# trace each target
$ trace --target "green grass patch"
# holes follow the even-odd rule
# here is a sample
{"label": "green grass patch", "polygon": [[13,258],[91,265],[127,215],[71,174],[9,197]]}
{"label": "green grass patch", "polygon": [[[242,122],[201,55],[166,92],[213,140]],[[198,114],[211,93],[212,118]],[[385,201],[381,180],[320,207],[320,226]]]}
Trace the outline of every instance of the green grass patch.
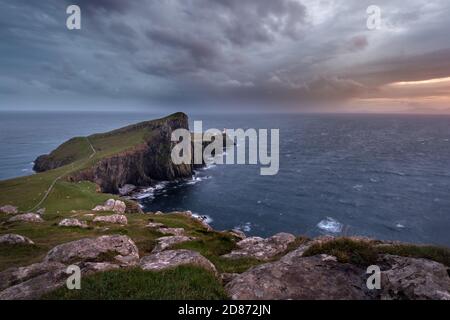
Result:
{"label": "green grass patch", "polygon": [[397,245],[381,246],[376,248],[377,252],[381,254],[388,254],[416,258],[421,258],[433,260],[441,263],[450,268],[450,249],[442,247],[434,246],[425,246],[402,244]]}
{"label": "green grass patch", "polygon": [[335,256],[340,263],[350,263],[363,266],[375,264],[377,260],[377,252],[373,246],[373,245],[365,241],[358,241],[347,238],[340,238],[326,242],[314,244],[304,252],[303,256],[307,257],[321,254],[325,254]]}
{"label": "green grass patch", "polygon": [[118,299],[137,300],[145,299],[150,300],[212,300],[227,299],[227,296],[219,280],[211,273],[201,268],[190,266],[181,266],[176,268],[159,272],[151,272],[138,269],[124,270],[117,270],[96,274],[82,279],[80,290],[69,290],[64,287],[44,296],[43,299],[52,300],[68,300],[72,299],[81,300],[114,300]]}

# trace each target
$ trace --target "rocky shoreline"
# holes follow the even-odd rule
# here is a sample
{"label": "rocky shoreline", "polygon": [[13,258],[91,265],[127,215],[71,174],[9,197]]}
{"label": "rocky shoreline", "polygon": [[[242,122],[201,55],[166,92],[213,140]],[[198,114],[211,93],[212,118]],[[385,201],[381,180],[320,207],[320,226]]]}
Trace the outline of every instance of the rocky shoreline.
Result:
{"label": "rocky shoreline", "polygon": [[[276,299],[343,299],[358,300],[381,299],[421,299],[450,300],[450,279],[448,266],[430,259],[410,257],[390,254],[376,254],[374,263],[381,267],[381,290],[369,290],[367,286],[367,266],[363,263],[343,262],[340,253],[336,250],[336,256],[326,253],[314,253],[313,248],[322,247],[341,241],[355,245],[355,251],[362,247],[381,248],[396,247],[399,243],[356,237],[340,239],[325,237],[312,239],[300,238],[288,233],[280,233],[268,238],[247,237],[240,230],[221,231],[235,241],[234,249],[222,255],[223,259],[235,260],[244,259],[253,259],[261,262],[241,273],[219,272],[214,263],[195,250],[173,248],[177,245],[197,240],[182,227],[170,227],[154,220],[161,216],[171,216],[158,212],[145,214],[146,229],[161,234],[150,253],[140,251],[132,238],[126,235],[116,234],[81,239],[60,244],[49,250],[42,260],[27,266],[8,268],[0,273],[0,299],[39,299],[44,295],[64,286],[68,277],[67,269],[70,264],[80,267],[82,277],[113,270],[139,269],[151,272],[157,272],[186,265],[202,268],[206,272],[211,273],[222,283],[227,294],[234,300],[259,299],[265,300]],[[90,222],[76,218],[61,220],[59,228],[86,228],[99,222],[107,226],[117,224],[127,229],[126,206],[124,202],[112,199],[95,207],[88,215],[94,219]],[[33,240],[18,234],[8,234],[0,237],[0,244],[13,246],[34,244]],[[218,233],[208,225],[188,212],[178,212],[177,216],[187,218],[199,224],[204,233]],[[11,220],[21,215],[10,207],[2,207],[0,211],[12,215]],[[41,222],[26,218],[23,222],[32,225]],[[99,215],[100,212],[110,212],[109,216]]]}

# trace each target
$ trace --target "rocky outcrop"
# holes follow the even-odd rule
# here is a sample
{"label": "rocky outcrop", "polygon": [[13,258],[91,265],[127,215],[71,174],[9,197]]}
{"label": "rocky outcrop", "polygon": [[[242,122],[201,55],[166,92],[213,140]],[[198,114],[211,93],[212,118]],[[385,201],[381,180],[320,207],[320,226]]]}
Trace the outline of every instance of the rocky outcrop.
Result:
{"label": "rocky outcrop", "polygon": [[151,185],[158,181],[165,181],[191,177],[193,173],[193,166],[189,164],[175,165],[171,160],[171,151],[174,144],[171,140],[172,132],[177,129],[189,129],[187,116],[181,112],[162,119],[140,123],[104,134],[119,134],[139,130],[145,127],[148,132],[146,136],[145,142],[135,146],[125,151],[101,159],[90,167],[74,174],[69,177],[69,181],[79,181],[86,180],[94,182],[99,185],[102,192],[111,193],[119,193],[119,189],[128,184],[143,186]]}
{"label": "rocky outcrop", "polygon": [[425,259],[418,259],[388,255],[384,255],[381,260],[387,270],[382,272],[381,298],[384,299],[433,300],[450,300],[450,281],[449,272],[445,266],[437,262]]}
{"label": "rocky outcrop", "polygon": [[176,228],[162,227],[158,229],[158,233],[159,232],[166,235],[182,236],[185,234],[185,230],[182,228]]}
{"label": "rocky outcrop", "polygon": [[308,257],[302,257],[302,252],[297,253],[293,251],[288,259],[282,259],[276,262],[268,263],[255,267],[233,278],[225,287],[232,299],[239,300],[284,300],[291,299],[298,300],[343,299],[362,300],[369,299],[369,295],[364,290],[365,283],[364,270],[350,264],[337,263],[334,257],[323,255]]}
{"label": "rocky outcrop", "polygon": [[258,237],[250,237],[240,241],[236,245],[240,249],[234,250],[230,253],[223,256],[223,257],[232,259],[247,258],[254,258],[260,260],[266,261],[282,253],[287,250],[289,244],[295,241],[297,239],[294,235],[286,233],[279,233],[271,237],[265,239]]}
{"label": "rocky outcrop", "polygon": [[23,213],[25,214],[20,214],[12,217],[7,221],[11,222],[15,222],[20,221],[32,223],[41,223],[45,221],[37,214],[35,213]]}
{"label": "rocky outcrop", "polygon": [[108,223],[115,224],[126,225],[128,224],[128,220],[126,216],[125,215],[115,214],[114,215],[102,216],[95,217],[93,220],[95,222]]}
{"label": "rocky outcrop", "polygon": [[181,249],[182,250],[170,250],[157,253],[148,256],[144,256],[140,261],[140,266],[143,270],[152,271],[160,271],[165,269],[174,268],[183,265],[192,265],[200,267],[217,274],[215,266],[207,259],[197,252],[194,251]]}
{"label": "rocky outcrop", "polygon": [[98,205],[91,210],[94,211],[111,211],[120,214],[122,214],[126,212],[126,205],[123,201],[119,200],[109,199],[102,205]]}
{"label": "rocky outcrop", "polygon": [[95,238],[87,238],[59,245],[50,250],[44,260],[46,262],[58,262],[66,264],[70,264],[74,262],[104,262],[106,261],[125,266],[131,266],[137,264],[139,259],[138,249],[134,243],[129,237],[120,235],[111,235]]}
{"label": "rocky outcrop", "polygon": [[153,249],[152,253],[159,252],[160,252],[174,245],[185,242],[195,240],[195,238],[194,237],[182,236],[169,236],[165,237],[162,237],[157,239],[157,244]]}
{"label": "rocky outcrop", "polygon": [[0,236],[0,244],[16,245],[21,244],[27,244],[31,245],[35,243],[34,242],[28,238],[24,236],[16,234],[7,234]]}
{"label": "rocky outcrop", "polygon": [[10,205],[6,205],[1,207],[0,208],[0,213],[9,214],[17,214],[18,212],[18,208],[14,206]]}
{"label": "rocky outcrop", "polygon": [[67,218],[69,219],[63,219],[58,225],[58,226],[65,227],[75,227],[84,228],[88,228],[87,222],[85,221],[81,221],[77,219],[71,218]]}

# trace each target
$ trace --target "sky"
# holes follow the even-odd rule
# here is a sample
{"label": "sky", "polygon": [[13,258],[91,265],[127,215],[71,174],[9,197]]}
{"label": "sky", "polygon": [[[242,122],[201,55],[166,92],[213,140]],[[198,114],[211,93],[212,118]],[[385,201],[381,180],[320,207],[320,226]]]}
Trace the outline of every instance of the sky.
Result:
{"label": "sky", "polygon": [[[214,112],[361,112],[450,113],[450,0],[149,0],[0,0],[0,110],[155,110]],[[68,30],[66,26],[66,8],[73,3],[81,8],[81,30]],[[369,30],[367,8],[371,5],[379,6],[381,16],[379,28]]]}

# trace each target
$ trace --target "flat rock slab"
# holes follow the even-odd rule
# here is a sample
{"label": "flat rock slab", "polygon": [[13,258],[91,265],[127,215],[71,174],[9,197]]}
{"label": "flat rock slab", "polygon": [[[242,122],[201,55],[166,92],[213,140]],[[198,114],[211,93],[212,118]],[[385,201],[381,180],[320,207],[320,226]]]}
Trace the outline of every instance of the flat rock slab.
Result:
{"label": "flat rock slab", "polygon": [[182,236],[186,233],[185,232],[184,228],[170,228],[162,227],[158,229],[158,232],[168,235],[181,236]]}
{"label": "flat rock slab", "polygon": [[84,228],[88,228],[87,222],[78,220],[78,219],[71,218],[69,219],[63,219],[58,225],[58,226],[65,227],[75,227]]}
{"label": "flat rock slab", "polygon": [[159,271],[170,268],[174,268],[183,265],[192,265],[200,267],[217,274],[215,266],[207,259],[197,252],[194,251],[181,249],[182,250],[169,250],[153,254],[148,256],[144,256],[140,261],[140,266],[143,270],[152,271]]}
{"label": "flat rock slab", "polygon": [[37,214],[35,213],[24,213],[26,214],[22,214],[16,215],[12,217],[7,221],[11,222],[15,222],[20,221],[32,223],[41,223],[45,221]]}
{"label": "flat rock slab", "polygon": [[174,245],[185,242],[194,240],[196,239],[195,237],[183,236],[168,236],[166,237],[162,237],[157,239],[157,244],[152,251],[153,253],[160,252]]}
{"label": "flat rock slab", "polygon": [[17,214],[18,212],[18,208],[14,206],[10,205],[6,205],[1,207],[0,208],[0,213],[11,214]]}
{"label": "flat rock slab", "polygon": [[349,264],[343,264],[336,262],[334,257],[324,255],[305,257],[291,255],[290,259],[260,265],[232,278],[233,279],[224,287],[233,300],[311,300],[333,299],[331,300],[352,299],[361,300],[369,298],[363,289],[365,285],[365,271]]}
{"label": "flat rock slab", "polygon": [[385,264],[390,268],[386,271],[382,271],[381,276],[381,299],[433,300],[450,300],[450,278],[447,268],[442,264],[431,260],[402,257],[390,255],[385,255],[382,259],[383,264]]}
{"label": "flat rock slab", "polygon": [[287,250],[289,244],[295,241],[297,239],[294,235],[287,233],[279,233],[271,237],[265,239],[258,237],[250,237],[245,239],[238,242],[237,245],[240,249],[234,250],[230,253],[222,257],[234,259],[243,258],[253,258],[264,261],[269,260],[275,256],[282,253]]}
{"label": "flat rock slab", "polygon": [[16,234],[6,234],[1,236],[0,237],[0,244],[7,244],[12,245],[23,244],[27,244],[31,245],[35,243],[34,242],[28,238],[24,236]]}
{"label": "flat rock slab", "polygon": [[115,215],[101,216],[96,217],[92,220],[95,222],[109,223],[114,224],[127,225],[128,223],[127,217],[125,215],[117,214],[113,214]]}
{"label": "flat rock slab", "polygon": [[46,262],[59,262],[69,264],[77,262],[112,262],[124,266],[130,266],[138,264],[139,258],[138,249],[133,241],[129,237],[121,235],[109,235],[96,238],[87,238],[59,245],[50,250],[44,260]]}
{"label": "flat rock slab", "polygon": [[163,227],[165,227],[165,225],[161,223],[149,222],[146,227],[151,228],[155,228],[155,229]]}

